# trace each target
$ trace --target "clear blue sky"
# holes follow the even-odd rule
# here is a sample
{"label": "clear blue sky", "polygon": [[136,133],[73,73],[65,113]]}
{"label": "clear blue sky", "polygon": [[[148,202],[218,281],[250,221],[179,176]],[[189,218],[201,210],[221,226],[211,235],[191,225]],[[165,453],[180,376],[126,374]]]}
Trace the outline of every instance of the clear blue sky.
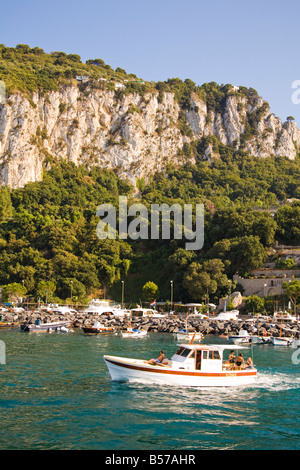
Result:
{"label": "clear blue sky", "polygon": [[229,83],[255,88],[262,97],[270,103],[271,110],[284,121],[288,115],[294,116],[300,128],[300,106],[292,103],[292,82],[300,79],[299,37],[300,33],[300,0],[153,0],[149,2],[134,0],[53,0],[48,2],[41,0],[15,0],[1,5],[1,42],[8,46],[14,46],[19,43],[42,47],[46,52],[57,51],[79,54],[83,61],[92,58],[101,58],[114,68],[121,67],[147,80],[166,80],[172,77],[189,78],[200,85],[205,82]]}

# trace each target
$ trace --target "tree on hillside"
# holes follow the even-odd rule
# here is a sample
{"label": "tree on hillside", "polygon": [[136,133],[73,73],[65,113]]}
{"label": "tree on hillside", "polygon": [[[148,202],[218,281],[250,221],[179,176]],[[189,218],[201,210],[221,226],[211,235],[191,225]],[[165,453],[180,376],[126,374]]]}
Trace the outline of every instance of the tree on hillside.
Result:
{"label": "tree on hillside", "polygon": [[266,250],[259,240],[259,237],[253,235],[234,239],[231,240],[230,252],[229,255],[231,263],[231,267],[232,275],[239,271],[239,274],[244,275],[248,271],[260,267],[265,261],[267,257],[267,253]]}
{"label": "tree on hillside", "polygon": [[201,300],[208,297],[211,294],[215,294],[219,288],[220,289],[227,287],[228,279],[224,272],[224,265],[220,259],[213,259],[205,261],[202,266],[200,263],[194,262],[190,264],[183,278],[183,287],[186,289],[193,300]]}
{"label": "tree on hillside", "polygon": [[264,308],[264,299],[256,295],[254,295],[247,297],[245,300],[245,304],[248,311],[248,312],[257,313],[262,313],[262,312]]}
{"label": "tree on hillside", "polygon": [[37,285],[36,292],[37,297],[44,299],[46,303],[51,300],[53,296],[56,289],[56,284],[52,281],[46,281],[40,280]]}
{"label": "tree on hillside", "polygon": [[13,283],[2,286],[2,293],[3,301],[6,302],[17,303],[21,301],[21,300],[25,295],[27,291],[26,287],[23,285],[19,283]]}
{"label": "tree on hillside", "polygon": [[144,300],[150,302],[154,300],[155,300],[158,295],[159,289],[158,291],[158,286],[153,282],[151,281],[149,281],[143,286],[142,291]]}
{"label": "tree on hillside", "polygon": [[278,228],[277,229],[277,236],[282,242],[286,244],[295,245],[300,244],[300,206],[296,204],[292,204],[291,206],[286,205],[279,208],[275,216]]}
{"label": "tree on hillside", "polygon": [[296,315],[296,310],[298,301],[300,298],[300,281],[295,279],[295,280],[289,282],[285,281],[282,286],[284,293],[286,294],[293,304],[294,308],[294,312]]}

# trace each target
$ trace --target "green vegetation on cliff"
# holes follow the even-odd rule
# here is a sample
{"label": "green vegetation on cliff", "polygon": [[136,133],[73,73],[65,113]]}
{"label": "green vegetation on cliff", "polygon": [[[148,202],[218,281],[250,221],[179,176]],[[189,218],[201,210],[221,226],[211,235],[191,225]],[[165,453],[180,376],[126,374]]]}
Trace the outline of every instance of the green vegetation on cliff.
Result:
{"label": "green vegetation on cliff", "polygon": [[[64,162],[53,166],[49,172],[45,172],[43,181],[28,184],[21,189],[0,188],[0,285],[5,286],[16,284],[26,288],[27,295],[48,299],[57,297],[82,302],[89,296],[97,295],[103,289],[115,298],[120,299],[121,291],[121,280],[125,280],[125,299],[137,301],[142,297],[142,287],[149,281],[154,281],[158,286],[161,298],[166,299],[170,297],[170,278],[174,283],[174,298],[184,300],[202,300],[208,292],[211,299],[228,293],[229,285],[228,280],[236,272],[243,274],[261,265],[266,258],[268,248],[277,239],[285,243],[300,243],[300,206],[297,202],[280,206],[275,214],[266,209],[278,199],[282,200],[299,195],[299,162],[272,158],[262,160],[243,155],[235,155],[235,159],[230,159],[228,150],[227,161],[216,161],[211,164],[200,162],[195,165],[187,165],[179,169],[168,167],[168,173],[156,173],[148,184],[143,184],[139,201],[148,206],[153,203],[205,203],[205,244],[201,251],[186,251],[183,240],[143,240],[97,239],[96,226],[100,219],[96,215],[96,207],[105,202],[113,204],[117,209],[119,195],[127,195],[129,206],[134,200],[131,185],[117,177],[113,171],[103,170],[95,167],[89,170]],[[192,286],[189,281],[190,277],[195,280]]]}
{"label": "green vegetation on cliff", "polygon": [[90,59],[83,63],[79,55],[56,51],[49,53],[38,47],[31,48],[28,44],[19,44],[15,47],[7,47],[0,43],[0,78],[5,84],[8,95],[19,91],[29,98],[33,92],[45,93],[58,90],[59,86],[73,84],[83,85],[82,77],[88,80],[90,87],[115,89],[115,82],[123,82],[125,88],[116,90],[116,98],[121,97],[125,94],[136,93],[143,95],[147,92],[158,92],[159,101],[165,91],[173,93],[183,111],[194,109],[191,100],[192,93],[198,95],[207,105],[207,111],[214,110],[222,113],[227,97],[231,95],[245,95],[250,102],[258,97],[257,93],[254,89],[241,86],[234,90],[231,84],[219,85],[215,82],[196,85],[191,79],[182,80],[178,78],[172,78],[162,82],[149,82],[139,79],[134,73],[128,73],[118,66],[115,70],[101,59]]}

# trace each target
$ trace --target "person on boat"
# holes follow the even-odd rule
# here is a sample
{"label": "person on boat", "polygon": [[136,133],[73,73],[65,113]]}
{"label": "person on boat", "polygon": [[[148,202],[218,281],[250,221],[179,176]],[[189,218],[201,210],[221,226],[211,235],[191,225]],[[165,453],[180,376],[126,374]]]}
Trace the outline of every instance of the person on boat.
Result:
{"label": "person on boat", "polygon": [[251,357],[248,357],[246,364],[246,367],[244,368],[253,368],[253,361]]}
{"label": "person on boat", "polygon": [[149,361],[145,361],[146,363],[155,365],[156,364],[161,364],[166,358],[165,354],[164,354],[163,350],[161,350],[159,356],[155,359],[150,359]]}
{"label": "person on boat", "polygon": [[235,360],[235,355],[233,350],[232,350],[229,355],[228,360],[230,364],[234,364]]}
{"label": "person on boat", "polygon": [[243,355],[244,354],[240,353],[236,360],[236,363],[235,363],[238,369],[241,369],[244,365],[244,360]]}

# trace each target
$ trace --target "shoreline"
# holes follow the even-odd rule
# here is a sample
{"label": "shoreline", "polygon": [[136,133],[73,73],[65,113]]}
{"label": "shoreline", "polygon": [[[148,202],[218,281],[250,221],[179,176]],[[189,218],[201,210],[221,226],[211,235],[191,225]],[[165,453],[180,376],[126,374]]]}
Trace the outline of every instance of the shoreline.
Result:
{"label": "shoreline", "polygon": [[[240,330],[245,330],[249,333],[261,336],[267,335],[276,337],[280,336],[280,329],[282,332],[282,336],[300,339],[300,322],[296,323],[286,322],[281,325],[280,321],[271,321],[251,319],[245,316],[241,316],[238,320],[219,320],[213,317],[202,319],[192,315],[188,317],[187,325],[188,329],[202,333],[204,335],[237,335]],[[118,330],[127,329],[129,322],[128,317],[122,317],[110,315],[85,314],[79,311],[77,314],[55,314],[39,310],[18,313],[14,312],[8,312],[2,313],[2,322],[14,322],[20,325],[27,324],[34,324],[37,319],[41,320],[41,323],[46,323],[66,320],[72,322],[72,327],[76,329],[93,325],[96,320],[104,325],[116,328]],[[167,315],[161,318],[145,317],[141,317],[133,318],[131,322],[132,326],[149,332],[168,333],[175,333],[180,329],[186,327],[186,314],[179,314],[177,315]]]}

